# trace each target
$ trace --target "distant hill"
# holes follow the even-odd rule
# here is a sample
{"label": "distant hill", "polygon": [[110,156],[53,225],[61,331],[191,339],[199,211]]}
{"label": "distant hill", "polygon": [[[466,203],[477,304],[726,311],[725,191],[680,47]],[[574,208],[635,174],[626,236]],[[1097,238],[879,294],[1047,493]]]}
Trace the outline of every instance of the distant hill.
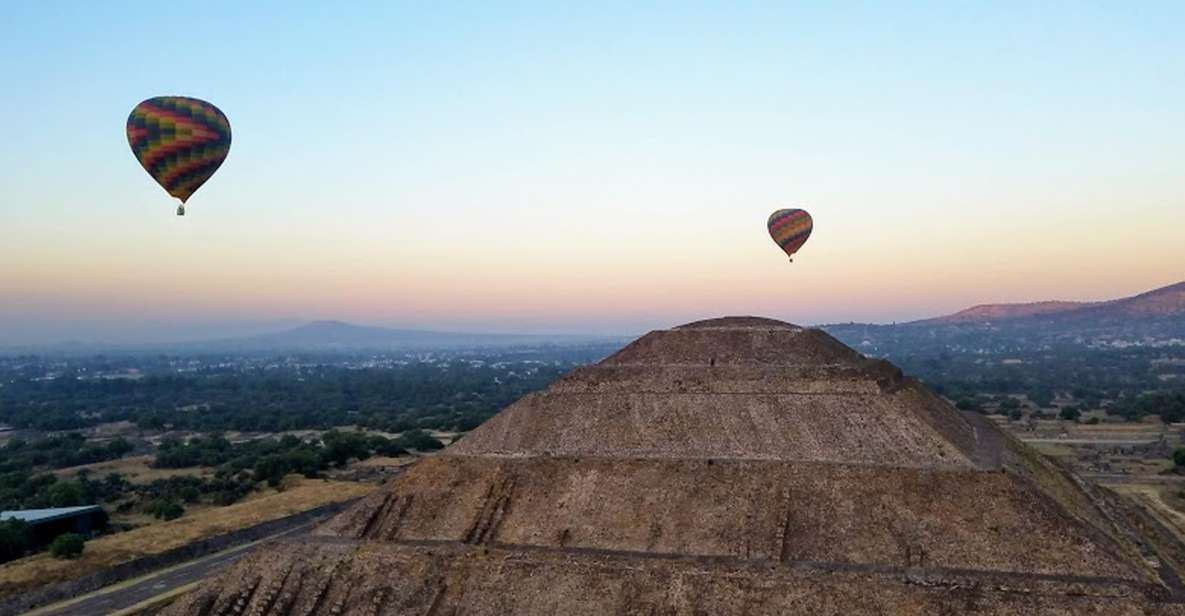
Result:
{"label": "distant hill", "polygon": [[1185,315],[1185,281],[1127,298],[1086,306],[1072,312],[1072,316],[1083,316],[1100,318],[1117,317],[1175,317]]}
{"label": "distant hill", "polygon": [[1144,317],[1169,317],[1185,315],[1185,281],[1126,298],[1099,302],[1046,301],[1031,303],[997,304],[980,305],[949,315],[921,321],[921,323],[954,323],[1002,321],[1035,317],[1050,320],[1072,320],[1086,318],[1100,319]]}
{"label": "distant hill", "polygon": [[475,332],[456,332],[358,325],[334,320],[320,320],[289,329],[254,335],[171,342],[133,343],[105,342],[79,342],[0,348],[0,355],[35,354],[46,353],[67,355],[161,353],[262,353],[296,351],[309,352],[400,351],[405,350],[456,350],[551,345],[596,344],[607,343],[616,345],[626,338],[620,336],[600,335],[529,334]]}
{"label": "distant hill", "polygon": [[1092,305],[1091,303],[1058,301],[1041,301],[1043,302],[1004,304],[988,304],[975,306],[950,315],[935,318],[930,321],[946,323],[996,321],[1060,313]]}
{"label": "distant hill", "polygon": [[205,342],[200,345],[241,350],[280,350],[284,349],[305,350],[422,349],[441,348],[494,347],[555,343],[571,343],[606,340],[606,337],[563,335],[538,335],[449,332],[356,325],[333,320],[312,322],[294,329],[242,338]]}
{"label": "distant hill", "polygon": [[849,323],[823,326],[832,335],[868,354],[891,357],[947,352],[1016,352],[1059,347],[1125,348],[1129,347],[1185,346],[1185,281],[1125,298],[1095,302],[1046,301],[1028,303],[979,305],[950,315],[893,325],[880,325]]}

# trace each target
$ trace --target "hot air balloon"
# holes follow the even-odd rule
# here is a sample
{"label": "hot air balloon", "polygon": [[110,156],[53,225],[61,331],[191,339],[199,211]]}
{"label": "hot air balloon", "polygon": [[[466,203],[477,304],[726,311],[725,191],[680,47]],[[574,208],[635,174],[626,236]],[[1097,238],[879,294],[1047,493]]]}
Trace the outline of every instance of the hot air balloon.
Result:
{"label": "hot air balloon", "polygon": [[772,213],[768,219],[767,226],[771,237],[793,262],[793,255],[800,249],[810,236],[813,228],[813,220],[809,213],[801,209],[781,209]]}
{"label": "hot air balloon", "polygon": [[231,131],[228,119],[220,110],[210,103],[197,99],[178,96],[163,96],[148,99],[138,104],[129,115],[126,128],[130,147],[143,168],[172,196],[182,201],[176,215],[184,215],[186,202],[218,169],[228,154],[231,141]]}

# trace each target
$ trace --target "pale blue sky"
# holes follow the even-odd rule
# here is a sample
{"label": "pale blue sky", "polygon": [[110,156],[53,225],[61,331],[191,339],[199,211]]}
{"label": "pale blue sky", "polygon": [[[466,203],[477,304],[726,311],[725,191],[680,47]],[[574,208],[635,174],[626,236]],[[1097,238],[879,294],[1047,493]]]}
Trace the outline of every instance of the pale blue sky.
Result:
{"label": "pale blue sky", "polygon": [[[69,338],[161,339],[239,325],[321,318],[433,327],[527,331],[634,331],[728,312],[756,313],[804,322],[915,319],[985,301],[1112,297],[1185,279],[1185,244],[1179,231],[1185,204],[1185,4],[1173,2],[691,4],[558,7],[558,3],[348,3],[205,2],[11,2],[0,6],[0,234],[0,344]],[[140,169],[128,150],[122,126],[132,105],[164,93],[211,100],[231,118],[235,140],[224,168],[190,200],[189,217],[172,217],[173,202]],[[789,267],[763,233],[770,210],[805,206],[816,216],[816,235]]]}

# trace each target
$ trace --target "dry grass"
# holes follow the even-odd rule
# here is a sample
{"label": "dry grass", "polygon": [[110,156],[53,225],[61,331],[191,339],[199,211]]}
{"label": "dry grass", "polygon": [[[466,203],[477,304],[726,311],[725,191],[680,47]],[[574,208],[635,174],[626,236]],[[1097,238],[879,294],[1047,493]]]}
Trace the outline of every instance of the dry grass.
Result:
{"label": "dry grass", "polygon": [[211,537],[308,510],[323,505],[364,495],[374,490],[376,486],[351,482],[312,480],[291,478],[284,483],[291,486],[281,493],[269,490],[253,495],[246,501],[229,506],[189,512],[181,518],[99,538],[88,542],[83,556],[76,560],[56,560],[44,553],[0,565],[0,595],[26,590],[46,584],[75,578],[144,556],[159,553]]}
{"label": "dry grass", "polygon": [[132,457],[56,470],[54,474],[60,477],[74,476],[81,470],[88,470],[93,478],[101,478],[110,473],[118,473],[122,475],[130,482],[134,484],[144,484],[155,480],[178,476],[206,476],[213,475],[214,469],[210,468],[159,469],[150,467],[153,457],[149,455]]}
{"label": "dry grass", "polygon": [[374,456],[365,460],[357,462],[351,466],[368,467],[402,467],[410,465],[420,458],[417,456],[402,456],[398,457]]}

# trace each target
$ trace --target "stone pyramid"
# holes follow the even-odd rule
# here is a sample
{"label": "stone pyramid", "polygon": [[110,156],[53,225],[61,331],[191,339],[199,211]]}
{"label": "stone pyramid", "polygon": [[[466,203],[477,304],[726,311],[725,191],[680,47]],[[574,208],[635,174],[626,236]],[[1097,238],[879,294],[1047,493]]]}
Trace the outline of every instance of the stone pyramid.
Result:
{"label": "stone pyramid", "polygon": [[521,399],[438,455],[422,459],[388,487],[322,526],[314,535],[261,550],[173,605],[167,614],[220,614],[633,615],[960,613],[1021,614],[1183,614],[1178,574],[1185,551],[1167,531],[1111,494],[1092,488],[976,415],[962,414],[885,361],[867,359],[823,332],[750,316],[703,321],[648,334],[598,364],[575,370],[545,390]]}

